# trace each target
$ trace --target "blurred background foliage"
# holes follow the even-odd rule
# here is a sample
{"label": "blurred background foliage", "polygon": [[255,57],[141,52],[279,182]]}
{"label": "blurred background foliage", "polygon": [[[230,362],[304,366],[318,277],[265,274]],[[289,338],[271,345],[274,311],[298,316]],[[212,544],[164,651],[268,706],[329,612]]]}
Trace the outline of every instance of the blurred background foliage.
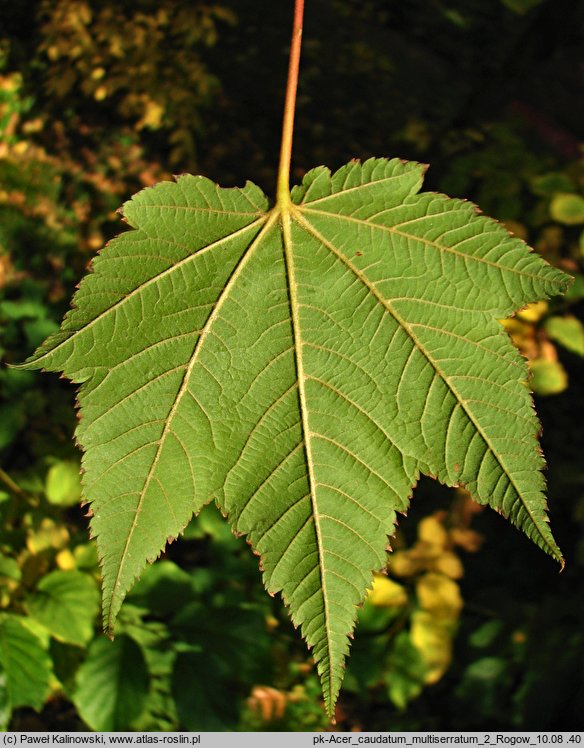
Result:
{"label": "blurred background foliage", "polygon": [[[382,730],[581,729],[584,710],[584,471],[582,467],[584,319],[583,4],[582,0],[312,0],[308,1],[294,162],[295,179],[320,162],[336,168],[352,157],[391,155],[432,163],[426,186],[474,201],[576,279],[566,297],[531,306],[503,323],[530,363],[547,458],[551,522],[568,561],[564,573],[501,518],[471,503],[466,495],[423,480],[394,540],[386,575],[378,574],[360,616],[334,729],[324,718],[314,665],[279,602],[264,594],[255,558],[241,539],[234,538],[214,507],[208,507],[137,584],[124,606],[115,642],[105,640],[99,626],[99,570],[80,501],[79,456],[72,440],[75,421],[73,388],[58,378],[0,368],[0,726],[18,730],[325,729]],[[4,363],[20,362],[55,328],[92,256],[120,229],[117,207],[137,189],[184,171],[202,173],[227,187],[252,179],[270,193],[274,186],[292,4],[260,0],[0,0],[0,352]]]}

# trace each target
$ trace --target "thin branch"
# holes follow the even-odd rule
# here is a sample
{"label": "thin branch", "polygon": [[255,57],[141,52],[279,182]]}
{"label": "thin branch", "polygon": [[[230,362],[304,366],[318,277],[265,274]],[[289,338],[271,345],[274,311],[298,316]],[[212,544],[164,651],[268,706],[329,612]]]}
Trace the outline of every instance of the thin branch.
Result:
{"label": "thin branch", "polygon": [[28,496],[8,474],[0,467],[0,480],[15,494],[23,498],[28,499]]}

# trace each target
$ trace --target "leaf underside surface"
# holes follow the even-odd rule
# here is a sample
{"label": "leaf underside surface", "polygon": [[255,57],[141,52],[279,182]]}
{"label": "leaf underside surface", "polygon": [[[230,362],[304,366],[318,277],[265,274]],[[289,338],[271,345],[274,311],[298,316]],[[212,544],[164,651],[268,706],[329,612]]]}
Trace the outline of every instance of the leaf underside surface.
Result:
{"label": "leaf underside surface", "polygon": [[185,175],[140,192],[124,205],[123,214],[133,229],[114,239],[94,261],[93,270],[81,284],[60,331],[52,335],[24,366],[61,372],[79,385],[80,421],[76,436],[84,451],[84,497],[92,506],[91,532],[96,538],[104,577],[104,624],[110,631],[126,593],[141,571],[208,501],[215,501],[235,531],[244,535],[259,554],[267,591],[281,593],[317,662],[328,711],[334,709],[357,610],[377,570],[383,567],[397,512],[405,512],[420,473],[452,486],[465,485],[475,500],[502,513],[552,556],[562,561],[547,522],[537,420],[527,384],[528,368],[498,321],[530,302],[563,292],[570,280],[470,203],[420,191],[425,167],[413,162],[373,159],[350,163],[332,175],[325,167],[314,168],[291,193],[291,204],[271,209],[258,186],[224,190],[205,178]]}

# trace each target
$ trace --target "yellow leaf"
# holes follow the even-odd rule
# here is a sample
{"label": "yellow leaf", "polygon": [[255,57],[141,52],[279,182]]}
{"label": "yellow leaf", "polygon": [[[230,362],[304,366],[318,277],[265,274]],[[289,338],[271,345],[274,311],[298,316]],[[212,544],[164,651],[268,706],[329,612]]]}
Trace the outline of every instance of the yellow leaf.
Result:
{"label": "yellow leaf", "polygon": [[66,571],[74,570],[76,567],[75,559],[73,555],[69,549],[64,549],[58,553],[55,560],[56,560],[57,565],[61,570]]}
{"label": "yellow leaf", "polygon": [[441,548],[445,547],[448,541],[448,534],[442,523],[434,516],[425,517],[419,524],[418,529],[418,536],[421,541],[434,545],[440,546]]}
{"label": "yellow leaf", "polygon": [[41,523],[39,528],[28,537],[26,543],[28,550],[33,554],[37,554],[45,550],[52,549],[62,549],[69,543],[69,533],[65,527],[57,524],[48,518],[44,518]]}
{"label": "yellow leaf", "polygon": [[452,642],[454,627],[451,623],[437,620],[433,613],[426,611],[417,611],[413,614],[410,634],[412,643],[419,651],[428,669],[424,679],[425,683],[430,684],[437,682],[448,668],[452,657]]}
{"label": "yellow leaf", "polygon": [[523,332],[524,327],[523,323],[519,320],[515,318],[507,318],[499,320],[502,325],[507,331],[510,335],[519,334]]}
{"label": "yellow leaf", "polygon": [[543,315],[548,311],[548,305],[546,301],[541,301],[530,304],[518,313],[518,316],[523,320],[530,322],[536,322],[540,320]]}
{"label": "yellow leaf", "polygon": [[397,551],[391,554],[389,564],[392,574],[399,577],[410,577],[415,575],[424,569],[424,567],[417,558],[413,558],[410,551]]}
{"label": "yellow leaf", "polygon": [[550,213],[553,219],[561,223],[568,225],[578,225],[584,223],[584,199],[581,195],[569,193],[559,193],[554,196],[550,205]]}
{"label": "yellow leaf", "polygon": [[458,557],[451,551],[445,551],[435,560],[433,567],[434,571],[438,572],[452,579],[458,579],[462,577],[464,573],[463,565]]}
{"label": "yellow leaf", "polygon": [[442,574],[434,573],[427,573],[416,582],[416,592],[421,608],[436,617],[445,620],[456,620],[463,605],[459,587],[455,582]]}
{"label": "yellow leaf", "polygon": [[373,587],[368,596],[368,601],[375,606],[384,607],[400,607],[406,605],[408,601],[408,594],[404,587],[385,576],[381,574],[374,574]]}
{"label": "yellow leaf", "polygon": [[158,129],[161,125],[163,116],[165,112],[165,108],[156,102],[151,100],[149,100],[146,104],[142,118],[137,122],[136,127],[139,130],[143,128]]}

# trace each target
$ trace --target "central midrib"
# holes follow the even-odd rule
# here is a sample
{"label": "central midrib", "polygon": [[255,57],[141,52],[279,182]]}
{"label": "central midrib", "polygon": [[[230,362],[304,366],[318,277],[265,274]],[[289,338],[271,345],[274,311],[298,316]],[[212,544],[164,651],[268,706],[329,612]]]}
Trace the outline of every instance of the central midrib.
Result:
{"label": "central midrib", "polygon": [[309,493],[311,500],[317,543],[323,603],[324,623],[326,635],[328,664],[328,695],[330,704],[334,704],[333,671],[333,654],[330,625],[330,615],[326,585],[326,572],[324,564],[324,550],[321,529],[321,517],[316,496],[316,490],[317,482],[314,475],[314,465],[310,437],[310,430],[308,422],[308,411],[305,387],[306,376],[304,372],[299,314],[299,305],[297,295],[297,286],[292,247],[291,232],[291,218],[289,209],[284,208],[281,212],[284,254],[288,285],[288,292],[290,304],[298,385],[299,402],[304,440],[304,447],[308,472]]}

